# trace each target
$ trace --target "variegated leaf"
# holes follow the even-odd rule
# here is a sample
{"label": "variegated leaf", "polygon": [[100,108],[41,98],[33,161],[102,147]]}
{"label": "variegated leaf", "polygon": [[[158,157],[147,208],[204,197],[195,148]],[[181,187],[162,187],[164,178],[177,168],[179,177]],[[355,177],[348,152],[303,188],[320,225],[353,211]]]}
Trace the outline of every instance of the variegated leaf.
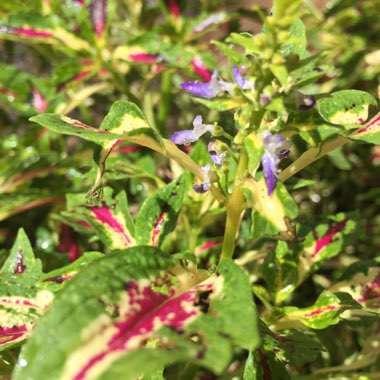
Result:
{"label": "variegated leaf", "polygon": [[46,310],[53,298],[53,293],[47,290],[37,288],[36,284],[42,274],[41,266],[41,262],[35,259],[32,248],[24,230],[20,229],[18,233],[17,238],[8,257],[0,271],[0,351],[18,344],[29,337],[34,327],[37,320]]}
{"label": "variegated leaf", "polygon": [[374,144],[379,145],[380,145],[380,113],[377,114],[377,115],[359,129],[350,135],[349,137],[356,140]]}
{"label": "variegated leaf", "polygon": [[313,306],[306,308],[288,307],[284,307],[285,317],[278,321],[278,326],[287,326],[287,324],[291,325],[300,321],[306,326],[313,329],[324,329],[331,325],[339,323],[341,314],[347,310],[361,309],[361,305],[353,300],[351,296],[346,293],[330,293],[326,292],[321,295]]}
{"label": "variegated leaf", "polygon": [[299,275],[298,284],[304,281],[307,276],[319,269],[320,266],[325,262],[343,251],[345,246],[355,237],[355,230],[356,224],[354,220],[350,219],[345,214],[338,214],[335,216],[330,218],[331,222],[320,225],[306,236],[299,253],[298,270]]}
{"label": "variegated leaf", "polygon": [[362,124],[368,119],[368,110],[370,105],[377,106],[376,100],[369,94],[363,91],[353,90],[343,90],[331,94],[319,102],[318,106],[318,110],[323,119],[333,124],[344,125]]}
{"label": "variegated leaf", "polygon": [[282,240],[293,240],[295,237],[295,228],[293,220],[298,214],[298,210],[297,206],[283,184],[279,182],[276,186],[275,190],[269,197],[264,178],[257,181],[253,179],[249,179],[244,182],[242,188],[250,208],[252,208],[252,235],[257,236],[258,234],[271,236],[276,235],[276,237]]}
{"label": "variegated leaf", "polygon": [[183,270],[172,256],[166,255],[156,248],[140,246],[111,254],[91,264],[77,275],[58,296],[54,305],[40,322],[35,332],[23,351],[14,374],[14,380],[29,378],[41,380],[56,378],[69,380],[102,379],[134,379],[143,374],[158,370],[164,365],[180,361],[195,361],[217,372],[223,371],[231,359],[233,346],[253,348],[258,344],[257,329],[248,276],[230,260],[222,262],[218,276],[206,277],[200,272]]}
{"label": "variegated leaf", "polygon": [[107,158],[117,143],[121,139],[146,145],[158,146],[162,143],[160,136],[156,133],[154,129],[150,128],[144,116],[138,107],[134,104],[127,101],[120,100],[114,103],[98,129],[87,125],[79,121],[57,114],[41,114],[29,119],[49,129],[62,134],[75,135],[94,142],[98,144],[94,151],[94,162],[97,168],[97,172],[94,184],[88,193],[85,201],[88,206],[101,206],[102,200],[102,194],[100,186],[106,166],[106,162]]}
{"label": "variegated leaf", "polygon": [[36,279],[40,276],[42,272],[42,268],[40,260],[36,260],[34,256],[33,250],[31,246],[28,238],[24,230],[20,229],[18,232],[17,238],[7,259],[0,270],[0,274],[22,274],[24,273],[34,275]]}
{"label": "variegated leaf", "polygon": [[72,221],[73,225],[80,223],[81,229],[84,222],[88,227],[92,227],[96,230],[97,235],[107,248],[112,249],[121,249],[134,246],[136,242],[134,236],[135,235],[133,222],[129,213],[126,193],[122,191],[114,197],[112,195],[113,191],[111,188],[105,187],[103,201],[100,205],[91,207],[83,206],[84,195],[72,194],[68,194],[68,211],[64,215]]}
{"label": "variegated leaf", "polygon": [[350,294],[355,301],[359,303],[364,307],[380,312],[380,263],[373,261],[371,262],[358,262],[351,265],[345,272],[340,281],[339,281],[329,288],[329,292],[344,292]]}
{"label": "variegated leaf", "polygon": [[183,176],[159,190],[145,200],[137,217],[136,222],[136,231],[135,235],[139,244],[145,244],[155,246],[159,246],[163,240],[175,227],[178,215],[181,208],[184,195],[186,188],[186,178]]}

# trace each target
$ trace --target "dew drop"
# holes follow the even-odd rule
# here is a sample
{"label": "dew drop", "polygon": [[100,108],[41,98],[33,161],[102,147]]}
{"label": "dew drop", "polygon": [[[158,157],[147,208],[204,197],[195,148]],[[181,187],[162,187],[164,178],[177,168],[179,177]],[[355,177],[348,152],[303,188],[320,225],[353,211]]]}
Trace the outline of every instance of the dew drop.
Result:
{"label": "dew drop", "polygon": [[19,364],[20,367],[26,367],[28,363],[27,362],[25,359],[20,359],[18,364]]}

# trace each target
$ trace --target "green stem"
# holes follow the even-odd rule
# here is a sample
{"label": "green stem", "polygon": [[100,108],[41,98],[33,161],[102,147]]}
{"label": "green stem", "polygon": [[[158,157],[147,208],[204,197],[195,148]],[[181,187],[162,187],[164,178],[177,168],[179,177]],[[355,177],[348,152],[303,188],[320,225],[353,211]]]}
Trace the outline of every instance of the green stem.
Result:
{"label": "green stem", "polygon": [[153,109],[151,92],[149,91],[145,91],[143,97],[143,110],[149,124],[153,129],[156,129],[156,127]]}
{"label": "green stem", "polygon": [[169,71],[164,71],[162,74],[161,87],[159,107],[158,111],[157,120],[157,124],[159,131],[163,134],[165,130],[165,126],[170,109],[171,88],[172,86],[172,73]]}
{"label": "green stem", "polygon": [[247,154],[243,148],[242,148],[239,162],[236,174],[236,181],[231,196],[228,201],[227,206],[226,224],[224,237],[221,258],[221,260],[229,258],[232,258],[234,252],[236,236],[239,230],[240,226],[241,219],[241,215],[244,210],[244,196],[240,188],[240,186],[245,174],[248,160]]}
{"label": "green stem", "polygon": [[318,147],[312,148],[303,153],[299,158],[286,168],[280,173],[279,177],[281,181],[285,181],[291,177],[299,171],[303,169],[317,160],[323,156],[329,153],[350,141],[351,140],[341,136],[339,136],[334,138],[323,143],[323,145]]}

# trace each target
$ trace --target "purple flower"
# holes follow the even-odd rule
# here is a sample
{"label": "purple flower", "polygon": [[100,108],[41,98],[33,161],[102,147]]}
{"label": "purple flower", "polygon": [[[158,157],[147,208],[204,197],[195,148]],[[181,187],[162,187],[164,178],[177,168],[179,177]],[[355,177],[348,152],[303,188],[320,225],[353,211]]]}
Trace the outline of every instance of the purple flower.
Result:
{"label": "purple flower", "polygon": [[278,176],[278,165],[281,160],[287,157],[289,153],[290,143],[283,135],[277,134],[272,135],[267,131],[264,136],[264,154],[262,158],[262,162],[265,181],[268,192],[268,196],[272,194],[275,188]]}
{"label": "purple flower", "polygon": [[314,96],[310,95],[306,95],[299,91],[296,91],[296,103],[299,111],[304,112],[308,111],[313,108],[315,104],[315,100]]}
{"label": "purple flower", "polygon": [[239,88],[243,90],[248,90],[249,88],[251,91],[254,87],[254,83],[252,81],[248,80],[243,76],[241,74],[237,66],[234,65],[232,68],[232,72],[236,82]]}
{"label": "purple flower", "polygon": [[193,121],[193,130],[185,130],[174,133],[170,138],[170,141],[177,145],[189,145],[194,142],[198,141],[201,136],[207,132],[213,133],[215,128],[214,125],[208,124],[203,124],[202,117],[198,114]]}
{"label": "purple flower", "polygon": [[232,84],[224,81],[220,79],[218,79],[218,75],[217,71],[214,71],[209,82],[203,83],[197,81],[193,82],[186,82],[181,84],[181,87],[192,95],[203,98],[210,99],[215,97],[221,93],[225,91],[230,92],[232,89]]}
{"label": "purple flower", "polygon": [[210,177],[212,173],[211,172],[211,166],[212,165],[208,164],[200,167],[200,172],[201,170],[203,180],[202,181],[198,186],[198,184],[193,186],[194,191],[199,194],[202,194],[208,191],[211,187],[211,181]]}
{"label": "purple flower", "polygon": [[226,152],[223,152],[220,150],[215,142],[210,142],[208,145],[208,151],[212,160],[215,164],[219,166],[223,165],[224,162],[226,157]]}

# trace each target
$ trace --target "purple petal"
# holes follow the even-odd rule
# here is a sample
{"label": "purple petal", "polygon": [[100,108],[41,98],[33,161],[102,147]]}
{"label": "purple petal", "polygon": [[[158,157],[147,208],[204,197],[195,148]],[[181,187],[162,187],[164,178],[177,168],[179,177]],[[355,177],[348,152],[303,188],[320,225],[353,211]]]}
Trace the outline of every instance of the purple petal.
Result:
{"label": "purple petal", "polygon": [[267,188],[268,192],[268,196],[272,194],[275,188],[277,180],[277,173],[278,167],[277,158],[270,155],[271,154],[265,153],[262,158],[262,163],[265,181]]}
{"label": "purple petal", "polygon": [[305,112],[308,111],[313,108],[315,104],[315,100],[314,96],[310,95],[303,95],[303,96],[300,103],[298,107],[299,111]]}
{"label": "purple petal", "polygon": [[101,37],[104,31],[106,22],[107,14],[107,0],[92,0],[89,5],[88,7],[90,15],[90,19],[92,23],[97,36],[99,38]]}
{"label": "purple petal", "polygon": [[237,84],[240,89],[244,89],[245,83],[246,83],[246,79],[241,75],[237,66],[233,66],[232,70],[233,74],[234,77]]}
{"label": "purple petal", "polygon": [[214,142],[210,142],[208,145],[208,151],[212,160],[215,164],[219,166],[223,165],[224,162],[226,157],[226,153],[224,152],[218,152],[217,149],[216,145]]}
{"label": "purple petal", "polygon": [[210,87],[209,83],[191,82],[186,82],[181,84],[181,87],[190,94],[201,98],[210,99],[216,96],[218,94]]}
{"label": "purple petal", "polygon": [[194,185],[193,188],[196,193],[201,194],[205,193],[206,192],[210,189],[211,186],[210,183],[206,182],[203,182],[199,185]]}
{"label": "purple petal", "polygon": [[264,138],[264,144],[265,152],[271,155],[280,159],[284,158],[288,155],[290,146],[290,142],[285,137],[280,134],[276,134],[272,135],[268,132],[267,132]]}
{"label": "purple petal", "polygon": [[224,164],[226,153],[218,154],[215,152],[210,152],[210,156],[212,160],[216,165],[220,166]]}
{"label": "purple petal", "polygon": [[188,145],[196,141],[198,141],[199,137],[192,131],[194,130],[183,130],[185,131],[180,131],[175,133],[170,137],[170,141],[177,145]]}

